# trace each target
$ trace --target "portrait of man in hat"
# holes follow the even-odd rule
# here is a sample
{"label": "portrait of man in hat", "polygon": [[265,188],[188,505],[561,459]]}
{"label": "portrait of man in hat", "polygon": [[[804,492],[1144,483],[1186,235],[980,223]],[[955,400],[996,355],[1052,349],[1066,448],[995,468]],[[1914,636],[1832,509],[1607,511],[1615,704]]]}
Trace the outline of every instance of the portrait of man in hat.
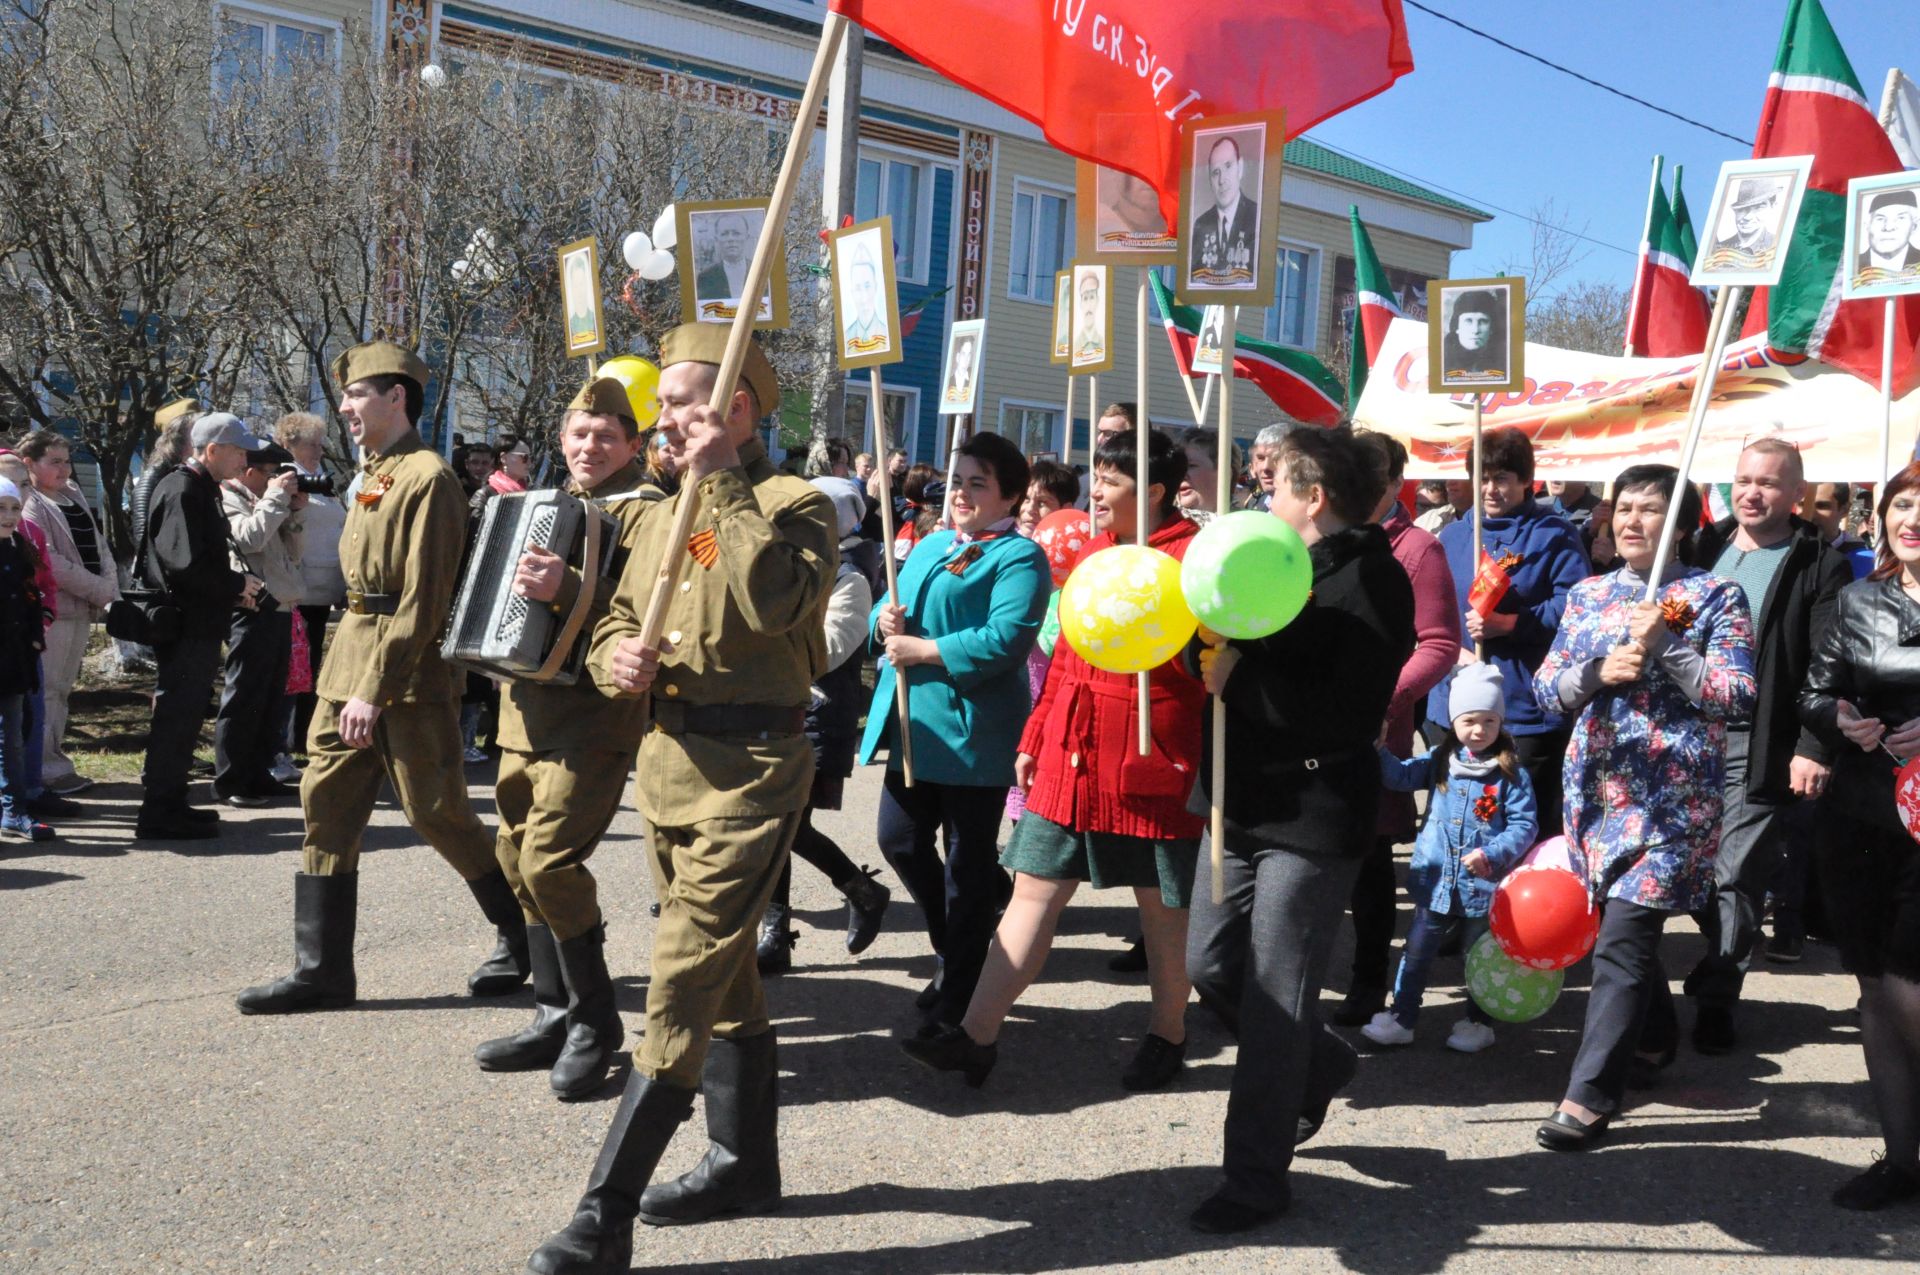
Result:
{"label": "portrait of man in hat", "polygon": [[[1739,178],[1729,204],[1733,232],[1715,239],[1713,255],[1727,254],[1731,263],[1744,268],[1764,268],[1771,264],[1777,245],[1788,182],[1786,177],[1766,176]],[[1725,215],[1715,221],[1716,229],[1726,225]]]}
{"label": "portrait of man in hat", "polygon": [[1879,191],[1867,199],[1861,212],[1856,244],[1864,246],[1855,257],[1855,284],[1882,283],[1894,278],[1920,277],[1920,249],[1914,246],[1915,231],[1920,225],[1920,200],[1912,187]]}
{"label": "portrait of man in hat", "polygon": [[1070,367],[1077,372],[1093,373],[1106,369],[1111,363],[1106,331],[1110,305],[1107,293],[1106,267],[1081,265],[1074,267]]}
{"label": "portrait of man in hat", "polygon": [[1445,312],[1442,375],[1446,384],[1501,383],[1507,379],[1509,313],[1510,298],[1503,290],[1489,286],[1444,292],[1441,303]]}

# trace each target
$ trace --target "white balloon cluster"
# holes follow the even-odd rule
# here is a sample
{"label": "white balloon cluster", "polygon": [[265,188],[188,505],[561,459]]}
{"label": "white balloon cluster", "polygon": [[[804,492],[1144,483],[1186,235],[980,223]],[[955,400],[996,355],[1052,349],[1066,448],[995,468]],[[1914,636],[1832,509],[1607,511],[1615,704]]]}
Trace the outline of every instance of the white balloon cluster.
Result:
{"label": "white balloon cluster", "polygon": [[622,255],[629,267],[647,281],[664,280],[675,271],[676,261],[672,250],[676,244],[674,209],[670,204],[654,224],[652,235],[636,230],[626,236],[622,245]]}
{"label": "white balloon cluster", "polygon": [[497,241],[490,231],[483,227],[476,230],[465,250],[465,255],[451,264],[450,273],[457,282],[468,282],[483,286],[498,280],[503,268],[498,252]]}

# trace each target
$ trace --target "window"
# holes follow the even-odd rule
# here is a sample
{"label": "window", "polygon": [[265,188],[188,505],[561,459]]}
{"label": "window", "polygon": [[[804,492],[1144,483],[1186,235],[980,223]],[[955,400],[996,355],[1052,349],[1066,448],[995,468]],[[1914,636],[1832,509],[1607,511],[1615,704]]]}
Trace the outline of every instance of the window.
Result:
{"label": "window", "polygon": [[1318,299],[1319,252],[1313,249],[1291,247],[1283,243],[1280,247],[1277,260],[1277,279],[1274,305],[1268,310],[1264,334],[1267,341],[1296,348],[1314,349]]}
{"label": "window", "polygon": [[215,11],[220,35],[214,63],[214,83],[216,95],[225,102],[242,85],[259,84],[274,74],[285,74],[307,63],[332,62],[335,36],[329,29],[260,12],[223,5]]}
{"label": "window", "polygon": [[926,165],[908,160],[864,154],[859,158],[854,213],[856,221],[868,221],[883,215],[892,217],[897,279],[903,282],[926,282],[930,244],[927,230],[930,220],[931,171]]}
{"label": "window", "polygon": [[1055,275],[1070,263],[1074,251],[1073,196],[1063,191],[1046,189],[1016,180],[1008,288],[1009,296],[1053,305]]}
{"label": "window", "polygon": [[[895,389],[883,386],[889,446],[906,450],[910,460],[915,459],[918,427],[918,391]],[[843,427],[840,432],[841,438],[861,440],[854,450],[879,454],[873,435],[869,388],[849,383],[846,389]]]}
{"label": "window", "polygon": [[1015,442],[1028,458],[1042,452],[1060,453],[1060,427],[1064,413],[1061,408],[1011,402],[1002,400],[999,433]]}

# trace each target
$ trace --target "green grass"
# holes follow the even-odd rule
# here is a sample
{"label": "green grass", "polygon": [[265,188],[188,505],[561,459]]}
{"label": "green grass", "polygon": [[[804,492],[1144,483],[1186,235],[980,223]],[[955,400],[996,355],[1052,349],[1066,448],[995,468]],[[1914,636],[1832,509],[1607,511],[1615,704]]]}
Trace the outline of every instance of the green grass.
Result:
{"label": "green grass", "polygon": [[[121,671],[103,631],[95,631],[71,700],[66,750],[80,774],[99,781],[139,781],[150,727],[153,678],[151,672],[132,674]],[[212,761],[212,717],[210,712],[195,750],[197,759]],[[217,679],[209,703],[219,689]]]}

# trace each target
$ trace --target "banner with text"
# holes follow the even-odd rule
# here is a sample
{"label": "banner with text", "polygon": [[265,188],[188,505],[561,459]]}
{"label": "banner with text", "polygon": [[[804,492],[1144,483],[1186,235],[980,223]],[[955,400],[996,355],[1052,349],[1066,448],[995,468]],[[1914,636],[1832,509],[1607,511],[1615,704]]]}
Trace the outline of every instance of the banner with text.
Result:
{"label": "banner with text", "polygon": [[[1519,427],[1534,440],[1537,478],[1605,483],[1635,463],[1677,463],[1702,355],[1641,359],[1596,355],[1527,343],[1523,389],[1482,395],[1485,427]],[[1728,347],[1692,472],[1698,482],[1730,482],[1740,450],[1753,439],[1774,433],[1799,448],[1809,481],[1875,481],[1880,470],[1879,431],[1882,404],[1877,390],[1849,373],[1767,349],[1763,333]],[[1468,473],[1472,440],[1472,394],[1437,396],[1427,391],[1428,335],[1426,323],[1395,318],[1354,413],[1355,424],[1398,437],[1409,449],[1408,479],[1461,478]],[[1896,469],[1913,453],[1920,424],[1919,389],[1893,405],[1892,452]]]}

